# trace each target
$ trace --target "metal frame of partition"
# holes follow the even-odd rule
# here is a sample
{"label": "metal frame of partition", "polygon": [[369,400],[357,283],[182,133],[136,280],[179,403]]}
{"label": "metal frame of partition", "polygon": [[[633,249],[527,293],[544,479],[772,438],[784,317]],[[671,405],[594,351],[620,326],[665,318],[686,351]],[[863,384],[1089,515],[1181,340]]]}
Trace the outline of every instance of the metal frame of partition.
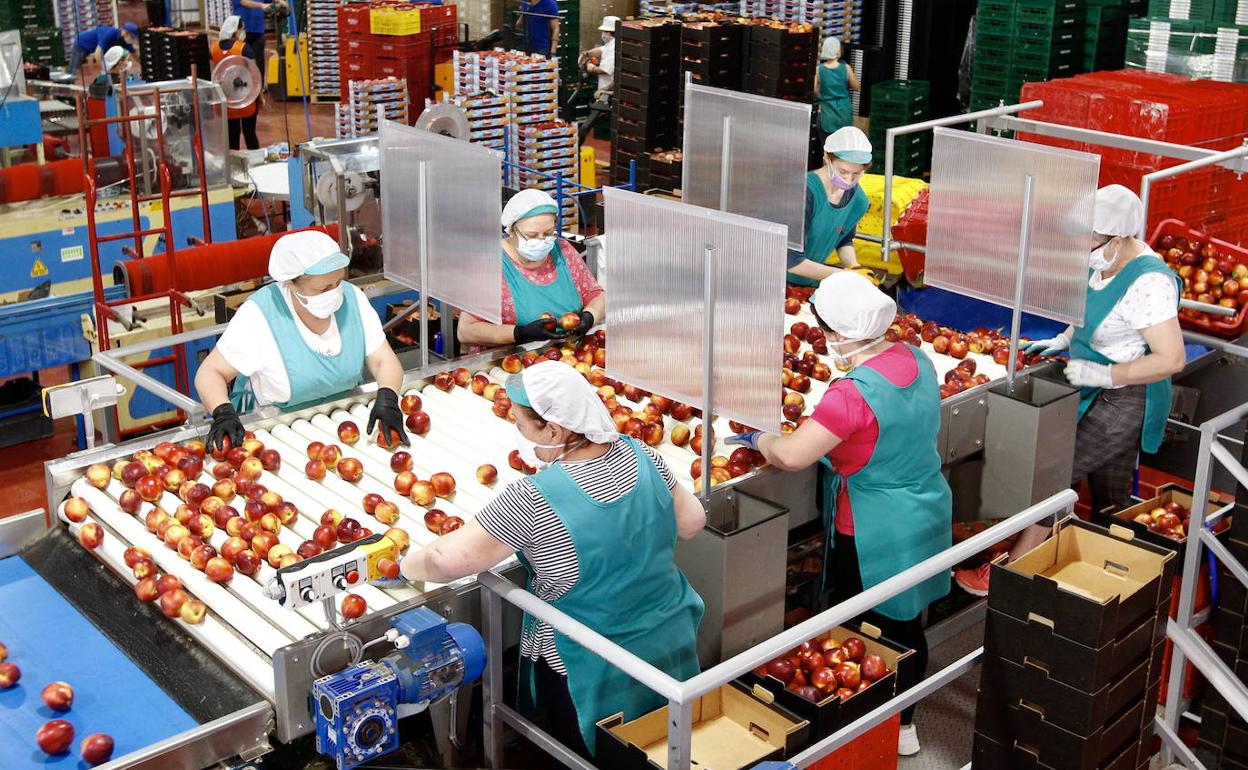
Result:
{"label": "metal frame of partition", "polygon": [[[671,677],[525,590],[493,573],[480,574],[488,665],[483,679],[484,739],[485,753],[493,768],[501,767],[503,725],[512,727],[567,767],[577,770],[595,770],[592,766],[503,702],[503,602],[509,603],[554,627],[668,701],[668,769],[687,770],[691,767],[692,708],[698,699],[816,635],[852,620],[891,597],[953,567],[960,562],[1031,525],[1073,514],[1077,494],[1065,489],[970,538],[817,615],[683,682]],[[983,646],[895,697],[873,711],[787,760],[796,767],[805,768],[970,670],[983,653]]]}
{"label": "metal frame of partition", "polygon": [[[1166,636],[1174,643],[1164,713],[1156,718],[1157,732],[1162,739],[1165,758],[1175,757],[1192,770],[1204,770],[1204,766],[1176,735],[1185,706],[1182,701],[1182,688],[1186,664],[1190,661],[1243,719],[1248,719],[1248,689],[1194,630],[1197,623],[1194,603],[1202,558],[1206,548],[1240,582],[1248,586],[1248,569],[1212,534],[1211,525],[1224,518],[1235,506],[1234,502],[1209,515],[1203,502],[1209,498],[1215,461],[1223,466],[1244,488],[1248,488],[1248,471],[1221,442],[1227,440],[1238,443],[1234,438],[1221,436],[1220,432],[1248,417],[1248,402],[1212,418],[1199,425],[1200,445],[1194,482],[1194,498],[1202,516],[1201,524],[1188,530],[1177,618],[1169,621]],[[1220,340],[1188,333],[1185,338],[1224,353],[1248,359],[1248,348]]]}

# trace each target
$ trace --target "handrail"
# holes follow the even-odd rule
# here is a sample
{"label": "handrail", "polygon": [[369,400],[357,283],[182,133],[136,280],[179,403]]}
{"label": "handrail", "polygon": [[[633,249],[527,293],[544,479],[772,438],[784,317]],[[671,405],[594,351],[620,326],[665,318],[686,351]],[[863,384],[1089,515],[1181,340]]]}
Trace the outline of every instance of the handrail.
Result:
{"label": "handrail", "polygon": [[[683,682],[678,681],[522,588],[491,572],[482,572],[477,579],[484,590],[487,636],[501,634],[501,623],[491,613],[501,613],[501,598],[554,628],[669,701],[669,769],[688,770],[692,705],[699,697],[731,681],[818,634],[845,623],[898,594],[934,576],[950,571],[955,565],[1018,532],[1045,519],[1073,511],[1078,496],[1070,489],[1057,493],[974,536],[931,557],[784,632],[745,651]],[[487,734],[495,736],[502,720],[498,695],[491,686],[486,692]],[[816,752],[801,755],[810,762],[856,736],[842,732],[816,746]],[[917,701],[925,691],[922,682],[889,702],[899,710],[906,706],[912,694]],[[501,669],[488,675],[487,680],[501,679]],[[948,668],[933,678],[953,676]],[[492,656],[488,665],[502,667]],[[493,742],[487,739],[487,752],[493,751]],[[490,756],[496,768],[500,757]],[[870,720],[860,720],[866,730]]]}

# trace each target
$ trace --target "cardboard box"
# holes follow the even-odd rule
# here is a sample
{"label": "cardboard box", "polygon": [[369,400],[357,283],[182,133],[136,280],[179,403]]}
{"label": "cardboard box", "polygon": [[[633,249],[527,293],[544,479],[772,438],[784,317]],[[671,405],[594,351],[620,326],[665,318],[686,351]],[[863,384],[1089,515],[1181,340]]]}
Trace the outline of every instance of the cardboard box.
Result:
{"label": "cardboard box", "polygon": [[984,645],[986,654],[1000,657],[1020,666],[1029,660],[1048,669],[1051,678],[1084,692],[1096,692],[1120,675],[1129,672],[1153,647],[1161,624],[1160,634],[1164,634],[1164,621],[1159,624],[1156,616],[1144,620],[1138,626],[1100,648],[1090,648],[1062,637],[1053,631],[1052,621],[1034,614],[1025,622],[991,609],[987,616]]}
{"label": "cardboard box", "polygon": [[[1194,499],[1191,491],[1171,483],[1157,488],[1157,494],[1152,498],[1120,511],[1112,513],[1098,512],[1093,514],[1093,521],[1104,526],[1118,524],[1132,530],[1138,539],[1178,552],[1181,565],[1185,549],[1186,537],[1175,539],[1150,530],[1144,525],[1133,521],[1136,515],[1150,512],[1155,508],[1174,502],[1192,511]],[[1207,513],[1213,513],[1220,509],[1216,495],[1211,493],[1210,501],[1207,505]]]}
{"label": "cardboard box", "polygon": [[899,671],[904,671],[910,681],[917,681],[923,674],[912,669],[917,663],[914,652],[881,636],[879,629],[866,623],[858,628],[847,626],[838,627],[821,636],[820,640],[830,637],[843,641],[852,635],[864,640],[867,654],[878,654],[889,666],[891,673],[845,701],[833,695],[814,703],[786,689],[784,683],[772,676],[760,676],[755,672],[748,673],[741,679],[745,684],[765,690],[781,707],[810,722],[812,740],[822,739],[886,702],[895,695]]}
{"label": "cardboard box", "polygon": [[1049,768],[1065,770],[1124,770],[1135,767],[1145,712],[1152,718],[1153,708],[1150,701],[1142,699],[1090,736],[1079,736],[1060,729],[1047,722],[1035,710],[1025,707],[1010,707],[981,723],[978,712],[973,753],[973,766],[978,770],[1024,770],[1028,768]]}
{"label": "cardboard box", "polygon": [[1134,540],[1133,532],[1119,526],[1107,530],[1070,517],[1056,524],[1054,535],[1035,549],[1009,564],[998,562],[993,565],[988,607],[1025,622],[1035,614],[1050,620],[1055,633],[1087,647],[1100,648],[1139,625],[1168,600],[1176,560],[1174,552]]}
{"label": "cardboard box", "polygon": [[[701,697],[694,705],[691,753],[695,766],[717,770],[737,770],[750,767],[761,761],[782,759],[803,749],[809,742],[809,723],[776,706],[765,702],[741,685],[731,683]],[[667,767],[668,709],[664,707],[628,722],[619,713],[597,722],[597,764],[606,770],[644,770]]]}
{"label": "cardboard box", "polygon": [[1029,661],[1022,666],[992,655],[985,655],[983,659],[976,717],[976,729],[989,735],[1003,735],[999,730],[987,729],[1009,708],[1018,708],[1035,712],[1045,723],[1075,735],[1093,736],[1129,705],[1152,693],[1149,688],[1151,659],[1141,656],[1131,671],[1092,693],[1085,693],[1053,679],[1045,669]]}

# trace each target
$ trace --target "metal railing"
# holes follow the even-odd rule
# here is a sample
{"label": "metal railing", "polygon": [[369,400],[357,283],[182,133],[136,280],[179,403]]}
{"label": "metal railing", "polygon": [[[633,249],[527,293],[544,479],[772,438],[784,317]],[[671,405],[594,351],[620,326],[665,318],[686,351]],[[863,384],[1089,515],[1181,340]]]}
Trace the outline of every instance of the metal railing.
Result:
{"label": "metal railing", "polygon": [[[810,639],[856,618],[890,598],[952,568],[968,558],[1042,520],[1073,514],[1077,496],[1072,490],[1063,490],[970,538],[773,637],[683,682],[675,679],[518,586],[491,572],[480,573],[488,661],[483,690],[485,751],[492,767],[498,768],[502,759],[502,726],[508,724],[563,764],[578,770],[593,770],[594,766],[568,749],[503,702],[502,638],[504,601],[553,627],[668,701],[668,770],[690,770],[693,707],[699,698]],[[858,720],[787,760],[800,768],[813,763],[970,670],[983,652],[982,647],[905,691]]]}

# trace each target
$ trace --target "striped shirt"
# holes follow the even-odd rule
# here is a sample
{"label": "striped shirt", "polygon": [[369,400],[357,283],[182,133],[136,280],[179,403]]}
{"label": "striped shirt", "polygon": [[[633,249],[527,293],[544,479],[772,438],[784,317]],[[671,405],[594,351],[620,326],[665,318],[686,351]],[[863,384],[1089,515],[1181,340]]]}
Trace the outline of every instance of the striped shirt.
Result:
{"label": "striped shirt", "polygon": [[[478,513],[477,520],[494,538],[525,555],[535,571],[532,590],[542,600],[550,602],[561,598],[576,585],[580,577],[577,554],[569,532],[550,504],[541,496],[533,482],[526,478],[512,483]],[[572,480],[591,498],[602,503],[614,503],[633,489],[638,477],[638,460],[624,441],[619,439],[602,457],[590,460],[560,463]],[[566,675],[566,670],[557,652],[553,629],[540,622],[532,635],[521,636],[521,655],[533,660],[543,659],[556,671]],[[669,490],[675,489],[675,478],[666,464],[650,447],[641,446],[655,465]]]}

